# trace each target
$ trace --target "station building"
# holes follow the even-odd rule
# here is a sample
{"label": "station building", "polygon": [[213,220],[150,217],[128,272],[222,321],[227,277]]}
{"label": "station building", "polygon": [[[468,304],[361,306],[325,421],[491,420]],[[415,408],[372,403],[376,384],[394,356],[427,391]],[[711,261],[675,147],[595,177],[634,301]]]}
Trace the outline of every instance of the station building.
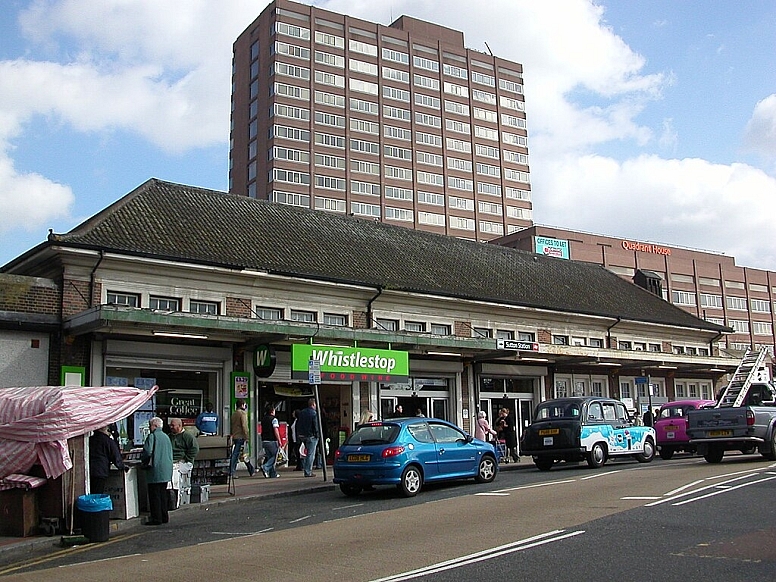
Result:
{"label": "station building", "polygon": [[332,451],[366,408],[385,418],[397,403],[406,410],[447,419],[469,430],[477,411],[509,407],[520,431],[530,422],[532,408],[544,399],[567,395],[617,396],[639,411],[676,397],[679,386],[694,386],[700,397],[713,397],[719,380],[737,366],[739,359],[717,348],[730,328],[695,316],[594,263],[568,260],[330,213],[325,213],[152,179],[66,234],[51,233],[47,240],[0,268],[0,344],[6,364],[0,371],[0,385],[59,384],[78,377],[84,385],[161,386],[155,405],[156,414],[181,416],[190,423],[208,400],[222,416],[222,432],[237,398],[249,399],[252,423],[267,402],[275,403],[282,422],[312,394],[308,371],[310,355],[321,363],[320,399]]}

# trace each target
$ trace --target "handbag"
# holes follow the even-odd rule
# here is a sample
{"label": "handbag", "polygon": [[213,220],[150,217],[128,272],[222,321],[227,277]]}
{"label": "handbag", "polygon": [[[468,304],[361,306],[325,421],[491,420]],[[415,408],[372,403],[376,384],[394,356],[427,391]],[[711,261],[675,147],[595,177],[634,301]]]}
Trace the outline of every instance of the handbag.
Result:
{"label": "handbag", "polygon": [[276,459],[276,464],[279,465],[285,465],[288,461],[288,459],[285,452],[283,448],[278,448],[278,451]]}
{"label": "handbag", "polygon": [[178,491],[174,489],[170,488],[166,489],[167,495],[167,499],[168,511],[176,510],[178,507]]}
{"label": "handbag", "polygon": [[146,471],[150,470],[154,468],[155,444],[155,439],[154,437],[151,454],[149,457],[146,457],[141,460],[141,469]]}

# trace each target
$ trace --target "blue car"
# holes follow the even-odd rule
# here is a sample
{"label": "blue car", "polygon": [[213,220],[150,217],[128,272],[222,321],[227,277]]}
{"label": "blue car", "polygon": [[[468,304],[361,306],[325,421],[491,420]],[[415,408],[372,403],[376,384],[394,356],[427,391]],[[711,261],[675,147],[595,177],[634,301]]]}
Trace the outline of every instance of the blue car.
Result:
{"label": "blue car", "polygon": [[472,478],[481,483],[490,483],[495,479],[498,469],[496,454],[493,445],[474,438],[451,423],[439,419],[413,417],[367,423],[356,429],[336,451],[334,466],[334,481],[345,495],[353,496],[376,485],[394,485],[405,498],[415,496],[426,482]]}

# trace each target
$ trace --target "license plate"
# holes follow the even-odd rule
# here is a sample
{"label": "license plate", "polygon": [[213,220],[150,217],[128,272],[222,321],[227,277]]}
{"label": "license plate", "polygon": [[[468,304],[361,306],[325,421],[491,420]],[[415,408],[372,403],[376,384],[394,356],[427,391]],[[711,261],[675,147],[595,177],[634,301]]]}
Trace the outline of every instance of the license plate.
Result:
{"label": "license plate", "polygon": [[348,458],[348,462],[368,462],[370,459],[370,455],[362,454],[351,454],[353,455],[348,455],[347,460]]}
{"label": "license plate", "polygon": [[667,432],[666,434],[666,438],[669,439],[675,439],[675,433],[673,432]]}
{"label": "license plate", "polygon": [[667,425],[666,428],[666,430],[671,431],[675,431],[679,429],[679,427],[674,425]]}
{"label": "license plate", "polygon": [[713,430],[708,432],[708,436],[711,437],[725,437],[734,435],[732,430]]}
{"label": "license plate", "polygon": [[543,441],[543,445],[546,446],[552,446],[553,444],[553,437],[544,437]]}
{"label": "license plate", "polygon": [[555,428],[556,429],[540,429],[539,431],[539,436],[555,435],[559,434],[559,429]]}

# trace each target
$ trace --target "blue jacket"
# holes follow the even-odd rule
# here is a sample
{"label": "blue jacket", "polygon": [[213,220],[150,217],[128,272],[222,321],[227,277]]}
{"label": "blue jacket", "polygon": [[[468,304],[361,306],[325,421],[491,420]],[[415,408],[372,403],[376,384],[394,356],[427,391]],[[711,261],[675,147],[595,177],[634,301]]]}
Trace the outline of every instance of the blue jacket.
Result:
{"label": "blue jacket", "polygon": [[218,430],[219,415],[215,412],[209,411],[200,413],[196,419],[195,424],[198,429],[201,433],[216,434]]}

